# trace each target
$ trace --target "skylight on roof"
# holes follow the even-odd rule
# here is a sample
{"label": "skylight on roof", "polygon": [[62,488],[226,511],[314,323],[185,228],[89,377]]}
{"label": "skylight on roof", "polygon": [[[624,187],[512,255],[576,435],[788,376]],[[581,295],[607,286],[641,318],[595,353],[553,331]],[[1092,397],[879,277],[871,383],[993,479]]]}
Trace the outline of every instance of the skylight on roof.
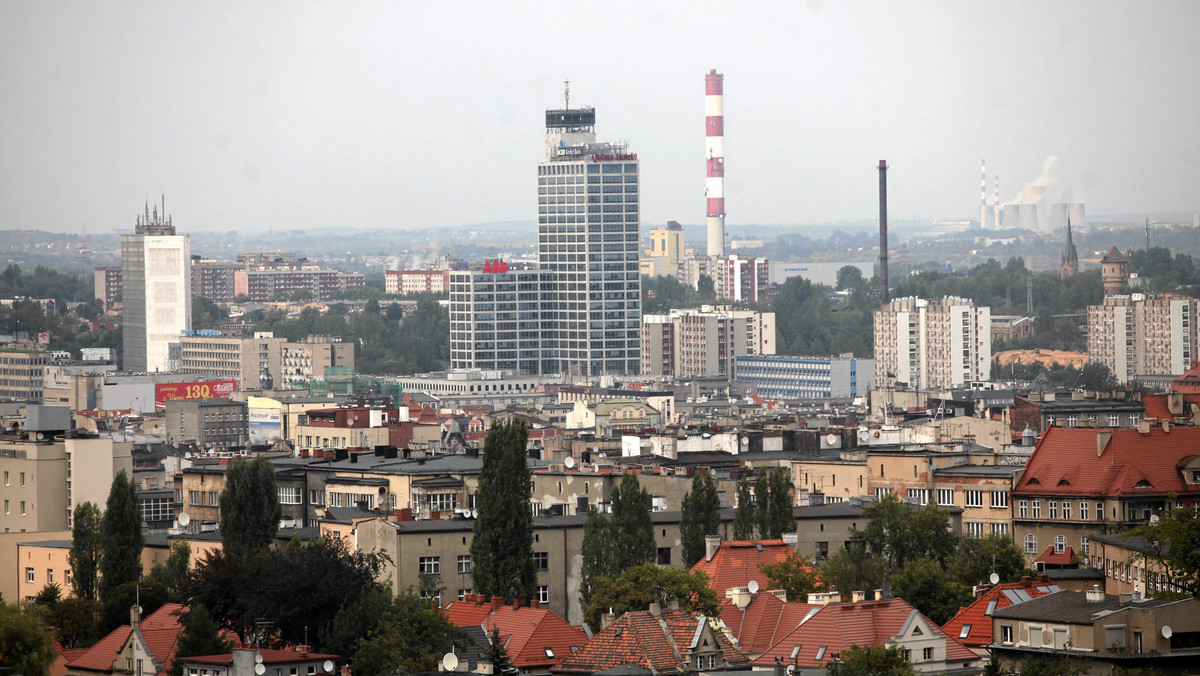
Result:
{"label": "skylight on roof", "polygon": [[[998,601],[997,599],[990,599],[985,614],[987,616],[991,616],[995,610],[997,605]],[[1009,593],[1009,592],[1013,590],[1004,590],[1005,595],[1009,597],[1010,601],[1016,602]]]}
{"label": "skylight on roof", "polygon": [[798,644],[793,646],[792,650],[789,656],[789,660],[795,660],[801,649],[802,645]]}
{"label": "skylight on roof", "polygon": [[548,658],[554,658],[555,656],[553,651],[551,647],[546,647],[544,648],[545,656]]}
{"label": "skylight on roof", "polygon": [[971,624],[964,624],[960,633],[958,637],[959,639],[963,639],[967,638],[971,630],[972,626]]}
{"label": "skylight on roof", "polygon": [[1151,483],[1146,479],[1142,479],[1133,485],[1136,488],[1147,488],[1151,487]]}
{"label": "skylight on roof", "polygon": [[826,650],[826,646],[820,646],[818,649],[814,659],[816,662],[820,662],[823,658],[825,654]]}
{"label": "skylight on roof", "polygon": [[1064,478],[1058,481],[1057,485],[1060,486],[1068,486],[1070,485],[1070,481],[1068,479]]}

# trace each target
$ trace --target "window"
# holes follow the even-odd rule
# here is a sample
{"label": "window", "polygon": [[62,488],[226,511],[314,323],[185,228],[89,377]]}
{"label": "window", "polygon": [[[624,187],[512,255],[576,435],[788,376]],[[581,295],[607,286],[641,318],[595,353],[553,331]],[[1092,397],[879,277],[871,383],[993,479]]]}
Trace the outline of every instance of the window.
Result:
{"label": "window", "polygon": [[1116,427],[1120,425],[1119,418],[1119,414],[1110,414],[1108,417],[1108,427]]}
{"label": "window", "polygon": [[818,649],[814,659],[816,662],[820,662],[823,658],[826,652],[827,646],[820,646]]}
{"label": "window", "polygon": [[982,491],[978,490],[964,490],[965,502],[965,507],[982,507]]}
{"label": "window", "polygon": [[1008,493],[1003,491],[995,491],[991,493],[991,508],[1008,508]]}
{"label": "window", "polygon": [[1051,427],[1054,426],[1055,422],[1055,418],[1053,415],[1049,415],[1047,416],[1046,417],[1046,423],[1047,427]]}
{"label": "window", "polygon": [[1041,518],[1041,504],[1040,500],[1032,500],[1032,517],[1036,519]]}
{"label": "window", "polygon": [[540,604],[548,604],[550,601],[549,593],[549,589],[548,585],[539,585],[537,588],[537,599]]}
{"label": "window", "polygon": [[717,666],[717,655],[708,655],[708,667],[711,669],[715,669]]}
{"label": "window", "polygon": [[1138,414],[1134,413],[1135,414],[1130,414],[1128,418],[1130,427],[1137,427],[1139,420]]}
{"label": "window", "polygon": [[470,555],[457,555],[457,572],[460,574],[470,574],[472,571],[472,560]]}
{"label": "window", "polygon": [[928,504],[929,490],[927,489],[908,489],[908,497],[912,503],[923,506]]}
{"label": "window", "polygon": [[26,583],[35,583],[35,569],[32,567],[28,567],[25,569],[26,573]]}
{"label": "window", "polygon": [[26,501],[21,501],[20,504],[20,510],[21,516],[25,516],[27,514],[26,507]]}
{"label": "window", "polygon": [[1057,535],[1054,539],[1054,551],[1056,554],[1060,554],[1064,553],[1067,545],[1067,538],[1063,535]]}
{"label": "window", "polygon": [[1063,500],[1062,505],[1062,518],[1065,520],[1071,520],[1071,503]]}
{"label": "window", "polygon": [[964,522],[963,527],[965,534],[970,536],[981,537],[983,533],[983,524],[980,522]]}
{"label": "window", "polygon": [[937,489],[937,503],[941,506],[952,506],[954,503],[954,489]]}
{"label": "window", "polygon": [[26,473],[21,471],[20,476],[20,485],[23,487],[27,486],[26,485]]}
{"label": "window", "polygon": [[459,588],[457,592],[457,600],[461,601],[465,600],[466,595],[472,593],[472,588]]}
{"label": "window", "polygon": [[64,570],[64,580],[66,586],[71,586],[73,578],[72,577],[72,572],[69,568]]}
{"label": "window", "polygon": [[892,494],[892,489],[889,487],[877,487],[875,490],[875,494],[876,500],[882,500],[886,496]]}
{"label": "window", "polygon": [[1011,625],[1001,625],[1001,644],[1010,645],[1013,643],[1013,631]]}
{"label": "window", "polygon": [[47,584],[49,585],[54,584],[54,574],[53,569],[47,569]]}
{"label": "window", "polygon": [[1095,506],[1096,510],[1096,516],[1097,520],[1103,520],[1103,502],[1097,502]]}
{"label": "window", "polygon": [[4,502],[4,511],[5,515],[10,514],[10,501],[6,499]]}
{"label": "window", "polygon": [[1071,415],[1067,417],[1067,425],[1069,428],[1073,428],[1077,426],[1078,418],[1076,415]]}
{"label": "window", "polygon": [[291,505],[301,504],[301,487],[278,486],[279,504],[293,504]]}
{"label": "window", "polygon": [[1049,515],[1049,519],[1056,519],[1058,514],[1057,501],[1048,501]]}
{"label": "window", "polygon": [[670,547],[659,547],[657,550],[657,564],[661,566],[669,566],[671,563],[671,551]]}
{"label": "window", "polygon": [[1089,506],[1087,502],[1081,501],[1079,505],[1080,509],[1080,517],[1083,521],[1088,519],[1088,510]]}
{"label": "window", "polygon": [[309,494],[309,500],[312,505],[319,506],[323,504],[323,499],[322,491],[315,489],[310,489]]}
{"label": "window", "polygon": [[991,534],[1008,534],[1008,523],[1002,522],[997,523],[991,523]]}
{"label": "window", "polygon": [[815,550],[814,557],[818,560],[824,560],[828,558],[829,552],[829,546],[827,541],[820,541],[815,543]]}
{"label": "window", "polygon": [[548,560],[548,552],[533,552],[533,558],[535,566],[535,570],[542,571],[546,571],[549,569]]}
{"label": "window", "polygon": [[1081,553],[1085,555],[1089,554],[1089,540],[1088,536],[1081,536]]}
{"label": "window", "polygon": [[544,647],[544,652],[546,657],[548,658],[552,658],[554,657],[554,653],[552,648],[550,647]]}
{"label": "window", "polygon": [[440,575],[440,556],[431,556],[427,557],[419,557],[419,573],[427,575]]}
{"label": "window", "polygon": [[934,648],[930,647],[923,648],[922,659],[927,661],[934,659]]}
{"label": "window", "polygon": [[1020,500],[1018,506],[1018,512],[1020,518],[1026,518],[1028,515],[1028,504],[1026,500]]}
{"label": "window", "polygon": [[1027,534],[1024,539],[1024,549],[1025,553],[1037,553],[1037,539],[1035,534]]}
{"label": "window", "polygon": [[964,624],[962,628],[958,637],[961,640],[969,637],[972,626],[971,624]]}
{"label": "window", "polygon": [[9,471],[4,471],[4,485],[9,487],[10,483],[10,475]]}

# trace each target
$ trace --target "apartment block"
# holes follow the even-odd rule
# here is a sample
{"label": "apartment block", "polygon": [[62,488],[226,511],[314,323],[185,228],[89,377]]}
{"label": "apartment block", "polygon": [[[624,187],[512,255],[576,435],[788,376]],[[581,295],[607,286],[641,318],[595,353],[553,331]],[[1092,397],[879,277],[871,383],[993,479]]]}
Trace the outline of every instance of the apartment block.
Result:
{"label": "apartment block", "polygon": [[325,336],[310,336],[303,342],[291,342],[284,338],[277,338],[268,332],[259,332],[252,337],[216,332],[197,332],[192,335],[180,336],[180,372],[187,374],[199,374],[220,379],[237,379],[241,389],[301,389],[306,388],[310,379],[324,377],[326,367],[354,367],[354,343],[342,343],[340,338]]}
{"label": "apartment block", "polygon": [[32,403],[37,404],[42,402],[44,394],[44,385],[47,366],[50,362],[50,353],[39,349],[36,345],[29,344],[0,349],[0,399],[11,401]]}
{"label": "apartment block", "polygon": [[449,270],[385,270],[385,294],[394,296],[418,293],[445,293],[449,291],[450,281]]}
{"label": "apartment block", "polygon": [[976,307],[970,299],[947,297],[931,300],[909,297],[895,300],[874,314],[874,346],[877,383],[901,382],[917,390],[963,386],[968,382],[989,380],[991,363],[991,328],[990,307]]}
{"label": "apartment block", "polygon": [[1167,294],[1136,294],[1105,296],[1102,304],[1087,307],[1088,347],[1089,359],[1107,366],[1120,383],[1126,383],[1148,378],[1174,377],[1184,373],[1200,355],[1200,330],[1196,327],[1200,312],[1200,300]]}
{"label": "apartment block", "polygon": [[733,372],[733,360],[740,356],[775,354],[775,313],[761,313],[724,307],[704,306],[697,310],[673,310],[667,315],[646,315],[642,323],[642,375],[675,378],[720,376],[729,377]]}

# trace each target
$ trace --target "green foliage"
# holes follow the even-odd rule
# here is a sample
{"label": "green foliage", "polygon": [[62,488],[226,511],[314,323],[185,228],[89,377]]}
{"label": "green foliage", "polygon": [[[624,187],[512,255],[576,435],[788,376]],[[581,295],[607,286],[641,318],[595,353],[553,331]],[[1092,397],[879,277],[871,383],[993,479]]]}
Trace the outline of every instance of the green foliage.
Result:
{"label": "green foliage", "polygon": [[168,676],[182,676],[183,672],[182,662],[183,658],[207,655],[225,654],[230,652],[234,647],[232,642],[222,636],[219,624],[213,619],[204,605],[200,603],[181,616],[182,631],[179,636],[174,657],[167,672]]}
{"label": "green foliage", "polygon": [[869,521],[865,529],[852,531],[851,539],[862,539],[869,553],[884,557],[891,569],[899,569],[910,560],[922,557],[930,557],[943,564],[955,549],[957,536],[951,531],[949,515],[932,502],[923,507],[914,509],[893,494],[889,494],[879,501],[863,510],[862,516]]}
{"label": "green foliage", "polygon": [[952,579],[936,560],[922,557],[908,560],[901,569],[892,572],[888,578],[894,595],[907,601],[936,624],[941,625],[952,619],[959,609],[973,601],[970,586]]}
{"label": "green foliage", "polygon": [[864,591],[883,588],[888,571],[888,566],[885,560],[881,557],[870,554],[861,544],[853,543],[836,551],[818,567],[821,579],[829,589],[843,590],[843,594],[856,590]]}
{"label": "green foliage", "polygon": [[853,644],[851,647],[842,651],[838,659],[827,663],[826,668],[829,673],[841,676],[908,676],[916,674],[912,664],[905,659],[904,650],[899,646],[874,645],[865,647]]}
{"label": "green foliage", "polygon": [[[1141,558],[1161,565],[1167,578],[1193,597],[1200,598],[1200,545],[1200,519],[1188,508],[1175,508],[1167,511],[1158,521],[1133,529],[1129,534],[1143,540],[1149,552]],[[1175,496],[1169,496],[1169,502],[1175,502]]]}
{"label": "green foliage", "polygon": [[48,623],[54,629],[57,640],[64,648],[75,648],[91,646],[103,636],[99,631],[99,622],[100,604],[93,599],[70,596],[61,600],[50,609],[47,616]]}
{"label": "green foliage", "polygon": [[501,635],[499,628],[493,625],[488,635],[488,644],[485,654],[487,660],[491,665],[491,673],[496,675],[515,674],[518,670],[512,662],[505,647],[508,638]]}
{"label": "green foliage", "polygon": [[616,570],[621,571],[646,563],[656,562],[657,551],[650,511],[648,492],[642,487],[636,473],[626,472],[621,481],[614,489],[611,500],[613,536],[614,564]]}
{"label": "green foliage", "polygon": [[987,582],[993,570],[998,574],[1002,582],[1016,582],[1024,575],[1034,575],[1026,566],[1024,554],[1008,534],[991,534],[983,537],[964,536],[958,539],[957,547],[947,560],[946,569],[955,580],[965,585],[970,586]]}
{"label": "green foliage", "polygon": [[760,470],[756,491],[762,491],[755,496],[758,507],[757,515],[759,535],[760,539],[780,539],[785,532],[794,532],[796,528],[793,506],[793,489],[789,472],[781,467],[774,467],[768,471]]}
{"label": "green foliage", "polygon": [[167,591],[170,602],[182,602],[183,589],[190,567],[191,548],[187,541],[179,540],[172,543],[170,553],[164,562],[155,563],[146,579],[153,584],[159,584]]}
{"label": "green foliage", "polygon": [[[678,309],[694,307],[713,295],[710,291],[707,297],[696,290],[682,283],[672,276],[658,276],[652,277],[644,275],[641,278],[641,291],[643,307],[643,314],[666,314],[672,309]],[[708,281],[711,290],[712,281],[709,277]]]}
{"label": "green foliage", "polygon": [[344,600],[330,622],[319,629],[322,649],[330,653],[348,656],[352,654],[355,642],[371,633],[378,625],[379,620],[392,603],[392,593],[389,587],[379,583],[367,584],[359,593]]}
{"label": "green foliage", "polygon": [[734,540],[744,541],[753,539],[756,520],[756,507],[751,490],[750,483],[748,477],[743,477],[738,485],[737,497],[732,528]]}
{"label": "green foliage", "polygon": [[113,480],[102,521],[101,533],[102,551],[99,563],[101,576],[98,584],[100,600],[106,604],[115,590],[125,584],[140,579],[142,572],[141,557],[145,539],[142,530],[142,516],[135,485],[122,468]]}
{"label": "green foliage", "polygon": [[531,474],[526,450],[528,433],[524,420],[515,418],[493,424],[485,439],[483,460],[476,496],[478,515],[474,523],[471,547],[473,589],[486,597],[501,596],[507,601],[518,600],[527,601],[535,597],[537,580],[532,551]]}
{"label": "green foliage", "polygon": [[19,265],[11,262],[0,276],[0,297],[50,298],[61,304],[66,301],[85,301],[93,297],[92,285],[93,277],[89,275],[81,277],[70,276],[40,265],[34,268],[34,272],[27,274],[22,272]]}
{"label": "green foliage", "polygon": [[131,609],[135,604],[142,608],[141,617],[145,618],[159,609],[169,600],[167,590],[160,584],[144,580],[131,580],[112,590],[108,599],[101,605],[98,620],[98,630],[101,636],[106,635],[120,626],[129,624]]}
{"label": "green foliage", "polygon": [[707,575],[699,571],[692,572],[674,568],[662,568],[650,562],[627,569],[614,579],[604,578],[598,580],[591,602],[585,609],[585,620],[591,627],[598,628],[603,615],[611,608],[614,615],[619,616],[628,611],[647,610],[651,603],[657,603],[664,609],[673,601],[678,602],[682,610],[701,613],[707,617],[716,617],[719,612],[720,599],[709,586]]}
{"label": "green foliage", "polygon": [[55,583],[49,583],[42,588],[34,597],[32,603],[38,605],[44,606],[48,608],[52,608],[58,604],[62,595],[62,589]]}
{"label": "green foliage", "polygon": [[[208,551],[194,570],[190,572],[184,586],[184,595],[189,606],[204,605],[221,627],[235,633],[241,643],[249,643],[250,634],[254,631],[256,618],[271,618],[275,614],[269,607],[269,602],[262,590],[284,584],[293,571],[281,571],[281,577],[274,579],[275,572],[269,565],[269,559],[263,555],[247,558],[223,548]],[[256,590],[249,594],[244,590]]]}
{"label": "green foliage", "polygon": [[715,283],[712,277],[706,274],[702,274],[698,276],[696,292],[697,296],[700,301],[711,301],[716,299]]}
{"label": "green foliage", "polygon": [[867,281],[863,278],[861,269],[857,266],[853,265],[846,265],[839,269],[836,274],[836,289],[840,291],[845,290],[856,289],[864,285]]}
{"label": "green foliage", "polygon": [[1021,664],[1017,672],[1021,676],[1077,676],[1089,671],[1081,661],[1072,659],[1066,655],[1058,654],[1056,655],[1039,655],[1025,659]]}
{"label": "green foliage", "polygon": [[76,506],[73,514],[72,547],[68,556],[71,567],[74,593],[77,597],[94,600],[97,595],[97,587],[102,541],[102,515],[95,503],[85,502]]}
{"label": "green foliage", "polygon": [[57,654],[50,631],[46,625],[43,608],[35,606],[23,610],[15,605],[0,604],[0,672],[8,672],[30,676],[48,676],[50,667]]}
{"label": "green foliage", "polygon": [[259,455],[250,461],[244,460],[233,462],[227,468],[225,486],[219,497],[220,515],[220,531],[222,536],[224,548],[243,558],[249,557],[269,547],[275,537],[282,512],[278,499],[274,468],[265,456]]}
{"label": "green foliage", "polygon": [[1055,363],[1048,366],[1042,362],[1022,363],[1013,363],[1007,366],[1001,366],[998,359],[993,359],[990,376],[995,380],[1032,380],[1043,373],[1050,382],[1061,383],[1070,389],[1080,388],[1088,390],[1111,392],[1121,388],[1116,378],[1105,364],[1090,361],[1081,368]]}
{"label": "green foliage", "polygon": [[781,589],[785,591],[787,600],[794,602],[805,602],[809,593],[817,591],[823,587],[820,577],[807,558],[791,551],[784,560],[777,563],[762,565],[760,569],[767,576],[769,589]]}
{"label": "green foliage", "polygon": [[613,546],[613,533],[611,520],[594,506],[590,506],[584,528],[581,550],[582,559],[580,577],[580,603],[584,609],[590,605],[597,584],[600,579],[614,577],[620,572],[616,570]]}
{"label": "green foliage", "polygon": [[229,320],[229,316],[227,308],[206,297],[193,295],[192,300],[192,328],[196,330],[205,329],[216,329],[220,324]]}
{"label": "green foliage", "polygon": [[351,666],[354,673],[370,676],[400,672],[427,672],[436,670],[439,658],[457,644],[465,643],[466,635],[453,625],[427,601],[413,594],[403,594],[393,598],[384,611],[375,628],[356,642],[353,649]]}
{"label": "green foliage", "polygon": [[705,535],[718,534],[720,525],[720,502],[715,483],[707,472],[697,472],[693,478],[691,489],[683,498],[680,531],[684,567],[689,568],[705,556]]}
{"label": "green foliage", "polygon": [[850,352],[860,356],[873,354],[873,314],[876,304],[867,285],[862,285],[852,293],[846,306],[836,308],[826,295],[833,290],[821,285],[815,285],[802,277],[793,277],[784,282],[770,308],[776,313],[777,353],[785,355],[826,355]]}

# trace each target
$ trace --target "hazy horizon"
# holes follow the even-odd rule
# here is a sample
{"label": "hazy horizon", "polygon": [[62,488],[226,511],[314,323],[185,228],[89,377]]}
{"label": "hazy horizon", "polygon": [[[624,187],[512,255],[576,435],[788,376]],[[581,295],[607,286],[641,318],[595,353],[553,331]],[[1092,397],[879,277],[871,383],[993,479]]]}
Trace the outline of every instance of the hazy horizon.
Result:
{"label": "hazy horizon", "polygon": [[535,164],[543,158],[543,111],[563,104],[563,79],[571,79],[571,105],[596,105],[598,139],[627,141],[641,159],[643,223],[703,222],[703,75],[714,67],[725,75],[728,224],[766,226],[872,220],[878,211],[876,162],[889,161],[889,212],[893,221],[977,218],[981,159],[988,160],[988,200],[998,172],[1004,202],[1028,182],[1045,177],[1047,202],[1086,201],[1088,214],[1196,211],[1200,176],[1200,91],[1199,4],[1182,0],[1132,5],[1118,2],[760,2],[738,7],[717,3],[606,3],[602,5],[222,2],[196,3],[123,2],[98,4],[17,0],[0,4],[0,81],[6,112],[0,120],[0,228],[98,233],[131,228],[144,203],[161,200],[182,232],[322,228],[436,228],[535,219]]}

